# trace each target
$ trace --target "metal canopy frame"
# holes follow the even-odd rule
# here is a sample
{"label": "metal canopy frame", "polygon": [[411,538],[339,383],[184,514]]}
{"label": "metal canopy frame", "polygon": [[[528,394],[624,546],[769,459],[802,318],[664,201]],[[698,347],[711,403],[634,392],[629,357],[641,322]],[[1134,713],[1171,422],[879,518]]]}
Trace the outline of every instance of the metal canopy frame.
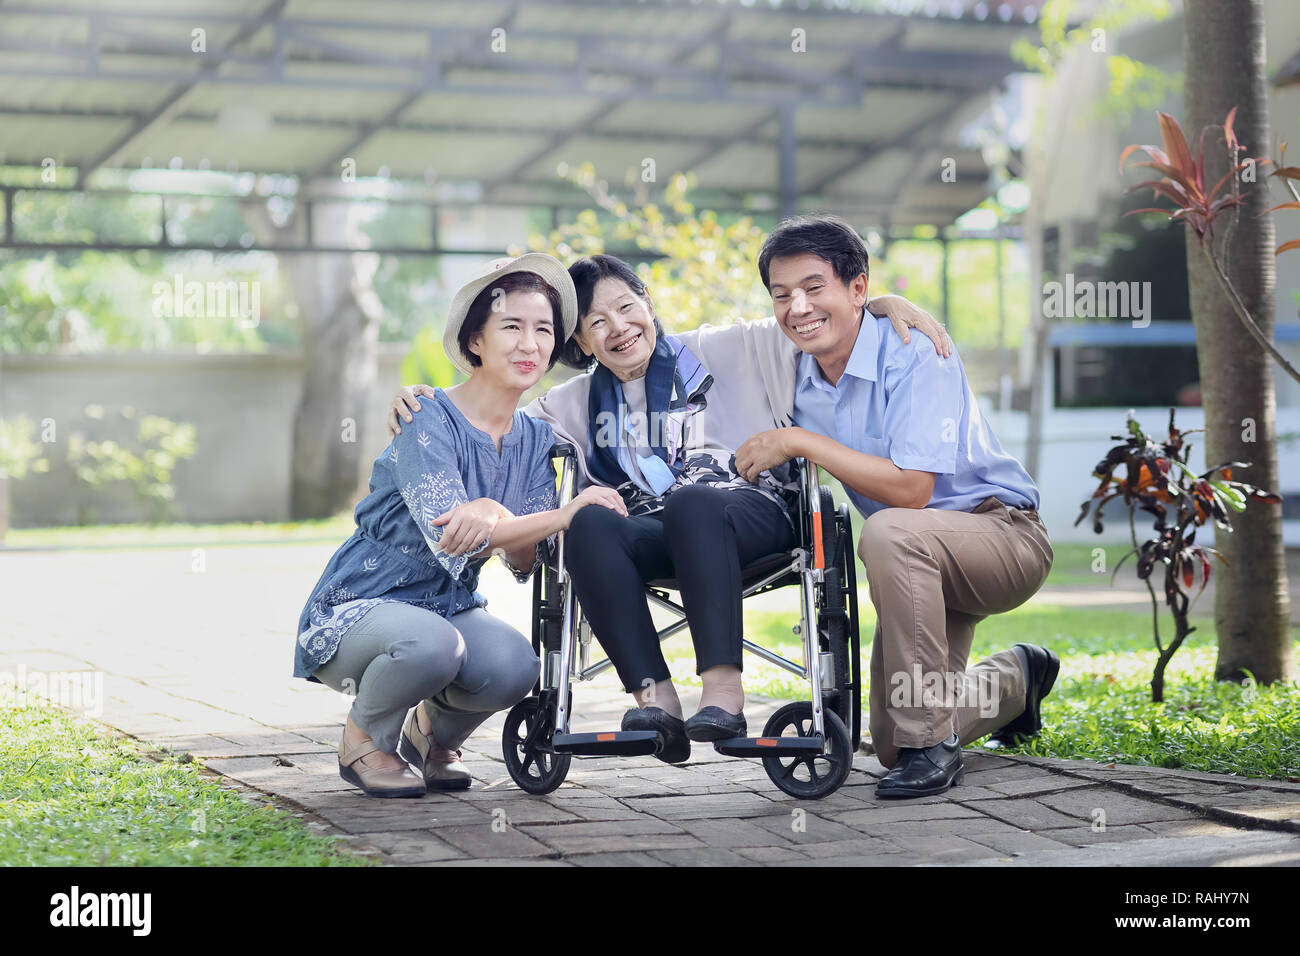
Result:
{"label": "metal canopy frame", "polygon": [[[534,195],[539,206],[552,206],[554,183],[525,178],[529,170],[576,138],[613,142],[646,139],[647,134],[600,127],[626,104],[650,103],[681,111],[696,105],[760,108],[759,116],[735,132],[679,130],[648,135],[659,141],[694,147],[680,167],[689,169],[738,144],[774,153],[778,175],[766,195],[780,216],[792,215],[802,195],[890,222],[901,190],[892,182],[873,196],[835,190],[835,184],[880,156],[935,131],[954,110],[986,94],[1019,67],[1009,56],[924,40],[927,23],[959,23],[984,39],[996,35],[1004,49],[1031,28],[1042,0],[1014,0],[1014,21],[977,18],[975,0],[940,0],[940,16],[906,16],[794,3],[751,7],[648,0],[613,4],[604,0],[540,0],[482,5],[493,26],[440,26],[427,21],[445,7],[412,0],[410,17],[376,22],[363,9],[357,19],[301,15],[284,0],[272,0],[256,12],[231,12],[218,6],[145,11],[28,0],[0,5],[0,17],[69,21],[84,26],[81,43],[0,36],[0,76],[174,87],[162,100],[143,110],[0,109],[0,117],[109,117],[129,120],[128,128],[75,161],[77,189],[93,188],[90,176],[118,161],[143,136],[170,122],[215,122],[216,114],[184,107],[189,93],[212,86],[394,93],[392,105],[375,115],[326,118],[275,114],[274,125],[332,133],[325,158],[300,169],[244,169],[298,175],[307,184],[338,169],[338,163],[383,131],[423,134],[505,134],[540,139],[504,170],[480,181],[485,203]],[[860,108],[864,95],[903,91],[939,92],[943,98],[907,128],[884,138],[798,135],[797,120],[801,108]],[[553,97],[593,103],[581,116],[559,125],[505,126],[468,115],[451,122],[423,122],[408,115],[428,96],[442,94],[537,100]],[[797,174],[800,149],[850,149],[852,155],[801,188]],[[611,29],[609,16],[623,14],[691,17],[691,30],[639,29],[626,36]],[[817,56],[790,58],[789,25],[806,21]],[[755,209],[755,192],[714,187],[708,191],[736,209]],[[512,50],[506,57],[487,47],[492,27],[506,28]],[[209,30],[207,53],[190,53],[189,29],[201,25]],[[869,45],[842,38],[863,23],[882,35]],[[547,25],[539,13],[580,14],[564,30]],[[11,52],[43,54],[40,64],[6,59]],[[918,149],[961,149],[942,140],[919,143]],[[160,40],[159,23],[178,25],[174,39]],[[630,41],[661,55],[628,54]],[[768,36],[753,36],[754,25],[773,26]],[[935,209],[935,216],[950,221],[952,209]],[[340,128],[350,132],[339,146]]]}
{"label": "metal canopy frame", "polygon": [[[285,0],[275,0],[270,15],[254,16],[208,13],[112,13],[74,8],[3,6],[0,13],[12,15],[86,18],[90,24],[84,45],[57,45],[0,39],[0,51],[38,52],[72,61],[60,66],[0,66],[0,76],[86,79],[174,83],[187,90],[200,83],[425,93],[460,92],[530,97],[554,96],[677,103],[715,102],[752,104],[855,105],[866,88],[935,89],[987,88],[1018,67],[1009,55],[900,48],[896,42],[871,47],[819,38],[817,51],[853,56],[849,77],[838,70],[787,66],[759,58],[758,52],[788,54],[789,41],[728,40],[724,32],[699,39],[672,34],[636,34],[639,42],[674,44],[678,49],[668,62],[647,61],[610,48],[612,37],[547,30],[511,28],[510,40],[577,44],[573,65],[482,51],[483,29],[282,17]],[[208,47],[198,68],[106,69],[104,57],[154,58],[164,62],[193,57],[185,44],[161,44],[152,36],[113,25],[160,21],[217,23],[239,28],[223,47]],[[422,34],[427,49],[421,58],[377,53],[374,46],[323,39],[313,30],[343,30],[371,37]],[[552,79],[549,83],[483,84],[460,82],[449,72],[476,69]],[[370,66],[409,74],[385,78],[309,75],[294,68],[323,66],[345,67]],[[616,90],[596,82],[601,78],[623,79],[629,76],[651,81],[671,80],[675,88],[658,90],[632,85]],[[273,32],[270,51],[242,55],[234,50],[268,27]],[[713,47],[719,62],[714,70],[689,67],[681,61],[705,47]],[[104,49],[104,36],[123,33],[131,40],[126,48]],[[314,55],[290,56],[284,49],[290,42],[313,50]],[[237,72],[219,70],[229,62],[250,68]],[[774,76],[793,89],[768,87]],[[746,90],[747,81],[761,86]]]}

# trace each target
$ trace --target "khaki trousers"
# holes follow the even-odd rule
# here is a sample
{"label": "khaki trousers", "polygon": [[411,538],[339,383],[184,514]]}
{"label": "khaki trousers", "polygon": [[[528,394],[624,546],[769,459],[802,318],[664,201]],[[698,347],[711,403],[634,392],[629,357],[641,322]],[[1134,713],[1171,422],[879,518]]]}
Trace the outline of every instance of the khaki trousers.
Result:
{"label": "khaki trousers", "polygon": [[863,524],[858,548],[878,618],[870,665],[869,728],[879,760],[887,769],[895,765],[900,747],[927,748],[957,733],[963,746],[993,732],[1021,714],[1025,706],[1025,674],[1013,649],[1002,651],[966,669],[975,625],[986,617],[1018,607],[1040,589],[1055,556],[1038,513],[1009,507],[990,497],[972,512],[891,507],[872,514]]}

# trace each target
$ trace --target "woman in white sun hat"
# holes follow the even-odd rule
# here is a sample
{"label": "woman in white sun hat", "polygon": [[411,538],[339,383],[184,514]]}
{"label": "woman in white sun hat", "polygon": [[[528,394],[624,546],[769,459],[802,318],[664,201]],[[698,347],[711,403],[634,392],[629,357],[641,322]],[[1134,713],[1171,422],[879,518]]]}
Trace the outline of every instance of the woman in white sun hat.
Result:
{"label": "woman in white sun hat", "polygon": [[593,485],[563,509],[556,506],[551,427],[516,410],[521,396],[549,370],[576,324],[576,295],[567,270],[551,256],[534,253],[495,262],[454,296],[443,341],[450,358],[469,380],[435,395],[374,462],[368,496],[356,508],[357,529],[331,559],[300,616],[293,674],[356,696],[340,742],[340,775],[374,797],[415,797],[431,789],[463,789],[471,782],[458,749],[471,732],[492,714],[522,700],[537,679],[539,663],[525,637],[483,609],[486,601],[476,590],[479,568],[495,553],[523,577],[535,569],[542,541],[566,527],[578,509],[593,503],[626,513],[617,492]]}

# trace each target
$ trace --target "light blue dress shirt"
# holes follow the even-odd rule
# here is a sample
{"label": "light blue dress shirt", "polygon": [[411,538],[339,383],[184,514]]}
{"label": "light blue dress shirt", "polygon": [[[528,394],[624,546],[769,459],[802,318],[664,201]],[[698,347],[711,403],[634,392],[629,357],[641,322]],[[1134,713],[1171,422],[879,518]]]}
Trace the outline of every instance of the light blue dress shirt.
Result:
{"label": "light blue dress shirt", "polygon": [[[943,360],[928,337],[914,333],[906,346],[887,320],[866,312],[844,374],[835,386],[826,382],[813,356],[802,354],[798,363],[793,424],[827,436],[859,452],[889,459],[901,469],[933,472],[937,477],[928,507],[970,511],[992,496],[1012,507],[1037,509],[1041,501],[1037,487],[1018,461],[1004,451],[982,415],[955,348],[951,357]],[[846,488],[847,494],[864,517],[888,506]]]}

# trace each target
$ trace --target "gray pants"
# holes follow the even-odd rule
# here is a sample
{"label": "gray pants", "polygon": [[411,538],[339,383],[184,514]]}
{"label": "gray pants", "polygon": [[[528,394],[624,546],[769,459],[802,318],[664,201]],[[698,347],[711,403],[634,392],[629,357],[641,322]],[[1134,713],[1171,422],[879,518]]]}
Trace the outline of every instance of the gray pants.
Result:
{"label": "gray pants", "polygon": [[447,618],[410,604],[387,602],[373,608],[348,629],[335,655],[314,673],[321,682],[341,693],[356,694],[350,715],[354,723],[369,735],[380,750],[394,754],[409,709],[422,701],[432,724],[433,739],[444,748],[457,750],[475,729],[494,713],[512,706],[527,695],[539,676],[539,662],[528,641],[513,628],[478,607]]}

